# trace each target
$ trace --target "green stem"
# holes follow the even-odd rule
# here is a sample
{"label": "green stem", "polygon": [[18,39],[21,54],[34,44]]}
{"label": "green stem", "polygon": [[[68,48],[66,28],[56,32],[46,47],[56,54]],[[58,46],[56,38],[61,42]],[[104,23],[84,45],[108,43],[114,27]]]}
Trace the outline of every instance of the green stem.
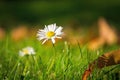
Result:
{"label": "green stem", "polygon": [[10,73],[9,76],[10,78],[11,75],[18,66],[18,64],[21,59],[22,58],[18,59],[18,60],[13,68]]}
{"label": "green stem", "polygon": [[53,45],[54,53],[55,58],[56,56],[56,49],[54,44],[51,45]]}
{"label": "green stem", "polygon": [[39,69],[38,61],[37,61],[35,56],[33,54],[32,57],[35,63],[36,63],[37,69]]}
{"label": "green stem", "polygon": [[83,58],[81,48],[79,43],[77,39],[77,41],[78,47],[80,52],[81,58]]}

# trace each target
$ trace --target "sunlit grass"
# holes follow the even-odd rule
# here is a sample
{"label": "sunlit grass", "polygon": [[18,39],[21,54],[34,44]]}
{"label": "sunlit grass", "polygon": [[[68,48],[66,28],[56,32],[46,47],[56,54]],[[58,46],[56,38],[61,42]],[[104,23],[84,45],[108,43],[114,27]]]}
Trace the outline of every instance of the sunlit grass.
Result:
{"label": "sunlit grass", "polygon": [[[38,41],[35,39],[26,39],[22,41],[16,42],[14,42],[9,38],[4,39],[6,40],[0,41],[0,48],[1,46],[0,55],[0,79],[17,80],[39,80],[81,80],[83,73],[88,66],[88,64],[92,62],[94,60],[99,56],[103,54],[104,52],[114,50],[119,48],[120,47],[115,45],[113,46],[100,49],[97,51],[89,51],[86,47],[86,45],[84,46],[79,45],[81,44],[71,45],[69,42],[63,41],[56,43],[53,48],[52,44],[44,45],[43,45]],[[108,77],[106,78],[102,75],[109,74],[105,73],[110,70],[111,70],[112,67],[109,67],[107,71],[103,70],[96,70],[93,72],[93,76],[92,74],[89,79],[96,80],[96,79],[100,79],[104,80],[104,78],[107,79],[108,79]],[[35,55],[30,55],[22,56],[24,57],[19,56],[19,50],[27,46],[32,46],[34,49],[36,53]],[[119,70],[119,65],[117,70],[115,67],[115,71],[118,70]],[[111,80],[113,79],[112,77],[108,80],[112,79]],[[99,55],[97,54],[99,51]],[[111,74],[113,73],[111,72],[110,72]],[[96,73],[97,71],[97,75]],[[110,74],[109,75],[110,77]]]}

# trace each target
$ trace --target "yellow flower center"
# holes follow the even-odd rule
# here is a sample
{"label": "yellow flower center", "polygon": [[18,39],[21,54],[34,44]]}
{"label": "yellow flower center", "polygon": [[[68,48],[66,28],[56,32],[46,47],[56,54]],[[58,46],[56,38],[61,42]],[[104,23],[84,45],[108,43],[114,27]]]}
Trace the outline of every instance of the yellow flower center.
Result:
{"label": "yellow flower center", "polygon": [[29,51],[26,49],[24,49],[23,52],[24,54],[28,54]]}
{"label": "yellow flower center", "polygon": [[52,31],[48,31],[46,34],[47,37],[50,38],[54,36],[56,34]]}

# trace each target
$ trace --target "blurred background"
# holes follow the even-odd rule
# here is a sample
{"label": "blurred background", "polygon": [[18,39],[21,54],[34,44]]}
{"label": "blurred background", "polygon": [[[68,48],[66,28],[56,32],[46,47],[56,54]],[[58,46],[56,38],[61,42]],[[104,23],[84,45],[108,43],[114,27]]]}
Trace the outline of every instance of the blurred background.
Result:
{"label": "blurred background", "polygon": [[[77,38],[80,42],[81,43],[87,42],[93,39],[96,41],[96,37],[100,37],[101,35],[107,37],[106,35],[110,33],[114,38],[115,36],[115,40],[112,40],[116,42],[116,35],[117,37],[117,41],[118,43],[120,31],[119,33],[120,27],[119,28],[120,22],[120,0],[59,0],[61,1],[55,0],[39,0],[41,1],[35,0],[17,0],[13,1],[5,0],[0,0],[0,38],[3,38],[7,32],[10,32],[10,35],[13,36],[14,40],[17,40],[18,35],[26,36],[27,34],[27,32],[36,34],[35,31],[38,30],[36,29],[42,27],[43,29],[44,25],[46,25],[56,23],[57,23],[58,27],[59,25],[64,27],[68,29],[65,29],[66,33],[70,35],[70,36],[66,38],[72,38],[70,39],[73,43],[74,42],[73,37],[75,37],[76,40]],[[99,44],[103,43],[100,38],[100,42]],[[78,36],[73,36],[77,34]],[[28,29],[28,28],[32,28],[33,29]],[[103,27],[104,25],[104,29]]]}
{"label": "blurred background", "polygon": [[63,24],[67,24],[73,22],[73,23],[77,23],[85,25],[92,24],[100,18],[98,17],[103,17],[108,20],[108,21],[117,24],[115,25],[120,24],[120,15],[119,17],[120,11],[120,0],[84,0],[59,0],[61,1],[55,0],[19,0],[12,1],[6,0],[0,0],[0,25],[5,28],[9,28],[11,25],[24,24],[28,24],[32,25],[43,24],[41,25],[54,23]]}

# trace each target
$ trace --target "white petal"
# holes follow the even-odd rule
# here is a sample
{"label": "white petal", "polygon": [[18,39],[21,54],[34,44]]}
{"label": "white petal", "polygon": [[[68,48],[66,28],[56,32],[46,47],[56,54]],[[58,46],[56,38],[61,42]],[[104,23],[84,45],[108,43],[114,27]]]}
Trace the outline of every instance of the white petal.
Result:
{"label": "white petal", "polygon": [[39,30],[38,33],[40,32],[45,33],[48,31],[46,30]]}
{"label": "white petal", "polygon": [[49,31],[53,31],[54,32],[56,28],[56,24],[50,24],[52,25],[48,25],[48,27]]}
{"label": "white petal", "polygon": [[24,56],[24,53],[21,51],[19,51],[19,55],[22,56]]}
{"label": "white petal", "polygon": [[53,26],[53,31],[55,31],[57,29],[56,22]]}
{"label": "white petal", "polygon": [[45,32],[38,32],[36,36],[39,37],[44,37],[45,36]]}
{"label": "white petal", "polygon": [[33,51],[30,53],[35,54],[35,52]]}
{"label": "white petal", "polygon": [[63,37],[56,36],[56,38],[62,39],[61,38]]}
{"label": "white petal", "polygon": [[38,40],[42,40],[47,38],[46,37],[39,37]]}
{"label": "white petal", "polygon": [[28,54],[35,54],[34,49],[31,47],[29,47],[25,48],[29,51]]}
{"label": "white petal", "polygon": [[56,31],[55,30],[56,35],[61,35],[63,33],[61,32],[63,28],[62,27],[58,27]]}
{"label": "white petal", "polygon": [[45,34],[47,32],[43,32],[42,31],[38,32],[38,34]]}
{"label": "white petal", "polygon": [[48,25],[49,32],[50,31],[54,30],[53,29],[53,25]]}
{"label": "white petal", "polygon": [[45,37],[45,34],[37,34],[37,37]]}
{"label": "white petal", "polygon": [[45,25],[44,31],[46,32],[49,31],[48,27]]}
{"label": "white petal", "polygon": [[62,35],[64,33],[62,32],[57,32],[56,35]]}
{"label": "white petal", "polygon": [[54,45],[55,42],[55,39],[53,38],[51,38],[51,39]]}
{"label": "white petal", "polygon": [[45,39],[42,43],[43,44],[49,39]]}

